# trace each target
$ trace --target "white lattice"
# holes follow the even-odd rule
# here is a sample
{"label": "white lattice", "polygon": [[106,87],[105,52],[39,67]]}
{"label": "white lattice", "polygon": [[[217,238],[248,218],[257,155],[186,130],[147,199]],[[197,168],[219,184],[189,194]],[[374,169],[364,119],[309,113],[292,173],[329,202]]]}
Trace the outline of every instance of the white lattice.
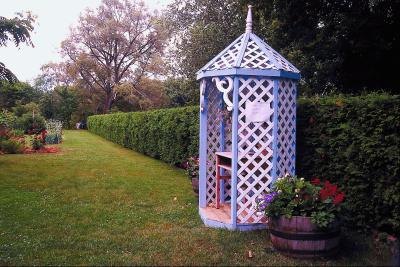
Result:
{"label": "white lattice", "polygon": [[217,60],[208,68],[210,70],[231,68],[234,64],[236,60],[242,43],[242,38],[235,43],[232,43],[230,48]]}
{"label": "white lattice", "polygon": [[[246,39],[246,35],[244,34],[228,46],[223,54],[214,58],[199,71],[219,70],[237,67],[255,69],[265,69],[284,70],[290,72],[299,73],[299,70],[281,55],[260,38],[251,33],[248,39]],[[244,54],[239,52],[244,48]],[[239,64],[235,65],[237,61]]]}
{"label": "white lattice", "polygon": [[278,145],[277,176],[279,177],[284,175],[287,173],[294,175],[295,173],[295,148],[296,144],[295,140],[296,136],[296,86],[294,82],[290,80],[282,80],[279,82],[278,97],[278,108],[279,112],[278,119]]}
{"label": "white lattice", "polygon": [[269,58],[254,41],[252,41],[252,40],[248,42],[240,67],[245,68],[249,68],[268,69],[276,69],[276,65],[275,67],[271,62]]}
{"label": "white lattice", "polygon": [[[207,204],[215,202],[216,192],[216,170],[215,165],[216,163],[215,152],[220,151],[231,151],[231,127],[230,123],[226,123],[224,135],[225,137],[225,148],[221,147],[220,143],[221,139],[221,121],[225,118],[221,115],[221,111],[225,109],[223,105],[222,95],[213,84],[209,83],[208,100],[207,127],[207,157],[206,190],[207,194],[206,199]],[[230,181],[226,181],[224,189],[224,195],[223,199],[226,201],[230,200],[230,191],[231,193]],[[232,93],[230,93],[230,97],[232,97]]]}
{"label": "white lattice", "polygon": [[246,103],[257,101],[267,103],[271,109],[273,109],[273,80],[268,79],[244,78],[240,78],[239,83],[239,104],[238,127],[238,160],[237,195],[237,219],[238,223],[257,223],[262,221],[262,216],[257,216],[252,206],[256,198],[261,194],[267,190],[272,180],[272,159],[273,153],[272,148],[273,136],[273,110],[269,119],[264,122],[252,122],[246,121]]}

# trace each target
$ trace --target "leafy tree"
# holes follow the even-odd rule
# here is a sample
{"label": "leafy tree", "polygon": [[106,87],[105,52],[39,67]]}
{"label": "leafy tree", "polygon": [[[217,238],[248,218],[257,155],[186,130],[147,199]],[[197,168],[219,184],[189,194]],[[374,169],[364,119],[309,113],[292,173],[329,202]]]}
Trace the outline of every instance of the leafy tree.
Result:
{"label": "leafy tree", "polygon": [[72,86],[74,82],[73,78],[71,76],[68,71],[68,65],[62,62],[60,63],[55,63],[51,62],[42,66],[41,69],[42,73],[37,76],[34,80],[34,87],[42,91],[48,91],[52,90],[58,86]]}
{"label": "leafy tree", "polygon": [[[17,13],[17,16],[11,19],[0,16],[0,46],[6,46],[9,41],[12,41],[18,47],[20,43],[24,43],[30,46],[33,46],[30,35],[34,28],[33,24],[36,18],[29,12],[25,15],[21,13]],[[4,80],[8,81],[12,83],[18,81],[17,77],[0,61],[0,81]]]}
{"label": "leafy tree", "polygon": [[172,78],[165,81],[164,84],[166,93],[170,100],[170,104],[172,107],[176,107],[188,105],[194,105],[198,104],[198,100],[199,92],[197,83],[192,79],[177,78],[173,79]]}
{"label": "leafy tree", "polygon": [[12,108],[14,115],[18,117],[22,116],[22,115],[27,113],[32,114],[40,114],[40,109],[38,104],[33,102],[32,102],[25,104],[20,104],[20,101],[18,101],[15,107]]}
{"label": "leafy tree", "polygon": [[187,79],[195,79],[195,73],[238,36],[238,33],[244,32],[245,8],[238,1],[230,0],[195,0],[177,1],[177,0],[169,6],[163,17],[167,24],[172,41],[174,45],[169,52],[170,58],[169,62],[172,74],[180,76]]}
{"label": "leafy tree", "polygon": [[364,90],[388,89],[394,93],[398,92],[400,84],[395,74],[395,68],[382,66],[393,66],[397,63],[400,53],[397,48],[400,44],[400,1],[396,0],[336,0],[332,1],[318,0],[278,0],[274,1],[254,1],[255,19],[261,22],[257,32],[266,39],[301,70],[303,78],[303,90],[309,93],[326,93],[333,90],[345,93],[356,93]]}
{"label": "leafy tree", "polygon": [[0,107],[10,110],[18,104],[23,105],[32,102],[36,102],[39,100],[42,93],[38,90],[34,88],[30,85],[28,83],[20,82],[11,83],[7,81],[0,81]]}
{"label": "leafy tree", "polygon": [[170,79],[165,82],[166,93],[170,98],[172,106],[180,106],[198,103],[198,84],[196,81],[196,72],[244,31],[244,22],[247,8],[238,1],[232,0],[187,0],[185,1],[176,1],[169,5],[163,17],[169,31],[170,41],[173,45],[170,46],[167,55],[169,69]]}
{"label": "leafy tree", "polygon": [[145,75],[156,58],[160,55],[162,48],[162,32],[155,22],[155,17],[147,10],[142,2],[132,2],[125,0],[103,0],[101,5],[95,10],[88,10],[79,18],[79,25],[71,30],[71,34],[62,44],[62,52],[67,59],[68,72],[77,80],[91,90],[98,92],[100,89],[103,93],[103,112],[108,112],[118,95],[116,88],[123,83],[130,83],[134,89],[138,84],[143,75]]}
{"label": "leafy tree", "polygon": [[[400,30],[400,0],[334,0],[330,1],[320,0],[252,0],[255,32],[301,70],[302,78],[300,92],[307,95],[316,94],[324,94],[332,92],[357,93],[365,90],[370,91],[383,88],[394,93],[399,93],[400,83],[396,76],[394,67],[400,57]],[[170,54],[171,69],[175,68],[183,78],[194,79],[196,71],[200,68],[244,31],[244,23],[248,1],[240,0],[190,0],[180,1],[176,0],[168,9],[165,15],[166,20],[170,21],[172,40],[176,43]]]}
{"label": "leafy tree", "polygon": [[138,85],[136,87],[132,87],[131,84],[127,83],[121,85],[117,88],[118,96],[115,102],[115,109],[112,111],[122,111],[126,112],[131,111],[140,111],[159,108],[167,107],[169,103],[168,98],[165,92],[164,86],[162,81],[156,79],[142,78]]}
{"label": "leafy tree", "polygon": [[59,86],[53,90],[45,93],[40,102],[41,111],[46,119],[56,119],[62,121],[64,127],[69,128],[71,127],[71,121],[72,115],[78,107],[78,97],[74,88],[69,87],[65,86]]}

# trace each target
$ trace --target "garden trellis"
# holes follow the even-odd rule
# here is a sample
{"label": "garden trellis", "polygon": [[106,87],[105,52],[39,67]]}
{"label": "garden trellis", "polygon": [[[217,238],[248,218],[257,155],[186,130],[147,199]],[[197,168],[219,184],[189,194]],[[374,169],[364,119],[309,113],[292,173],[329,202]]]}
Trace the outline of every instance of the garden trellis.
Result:
{"label": "garden trellis", "polygon": [[246,31],[201,69],[197,72],[197,78],[200,82],[200,153],[199,212],[202,219],[207,226],[243,230],[249,230],[264,227],[262,216],[258,215],[254,209],[254,202],[263,192],[268,191],[275,179],[287,173],[295,175],[296,102],[296,83],[300,78],[299,70],[252,32],[252,22],[251,5],[249,7],[246,23]]}

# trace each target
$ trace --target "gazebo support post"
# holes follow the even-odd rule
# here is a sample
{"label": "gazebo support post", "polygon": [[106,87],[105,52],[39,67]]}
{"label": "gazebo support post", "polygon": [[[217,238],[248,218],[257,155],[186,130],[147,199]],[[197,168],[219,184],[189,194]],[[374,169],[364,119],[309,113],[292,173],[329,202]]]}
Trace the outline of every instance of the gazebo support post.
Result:
{"label": "gazebo support post", "polygon": [[200,108],[200,129],[199,152],[199,207],[205,208],[207,204],[206,201],[207,190],[206,186],[207,174],[206,175],[207,169],[207,128],[208,98],[208,85],[205,77],[201,81],[201,86],[202,88],[200,94],[201,103]]}
{"label": "gazebo support post", "polygon": [[235,229],[237,228],[237,184],[238,148],[238,113],[239,91],[239,77],[235,76],[234,78],[233,91],[233,101],[232,124],[232,170],[231,175],[232,173],[231,182],[231,216],[232,228]]}
{"label": "gazebo support post", "polygon": [[[225,123],[223,118],[222,117],[220,124],[220,151],[225,151]],[[223,179],[221,179],[220,183],[220,192],[219,194],[220,198],[220,202],[222,205],[225,201],[225,180]],[[224,108],[224,104],[223,95],[224,94],[220,93],[220,110],[222,111]],[[225,175],[225,172],[222,168],[221,173],[221,175]]]}
{"label": "gazebo support post", "polygon": [[278,169],[278,165],[277,167],[278,161],[278,137],[279,139],[278,132],[278,119],[279,115],[278,100],[279,81],[278,80],[274,80],[273,91],[273,98],[274,96],[273,103],[273,113],[274,111],[273,118],[273,156],[272,161],[273,159],[272,166],[272,183],[274,183],[278,177],[277,178]]}

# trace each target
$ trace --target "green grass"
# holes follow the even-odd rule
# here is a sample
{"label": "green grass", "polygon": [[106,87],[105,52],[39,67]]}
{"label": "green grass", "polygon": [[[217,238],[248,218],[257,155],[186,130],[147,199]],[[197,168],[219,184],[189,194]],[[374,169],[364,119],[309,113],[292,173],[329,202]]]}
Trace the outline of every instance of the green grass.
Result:
{"label": "green grass", "polygon": [[[0,265],[215,265],[362,265],[381,264],[386,262],[381,254],[362,244],[351,244],[345,241],[343,252],[334,259],[309,261],[290,259],[270,250],[266,230],[253,232],[235,232],[207,228],[203,226],[197,212],[197,201],[191,190],[191,186],[183,171],[172,167],[162,162],[120,147],[85,131],[66,131],[60,154],[0,155]],[[247,254],[250,249],[254,253],[254,258],[248,258]]]}

